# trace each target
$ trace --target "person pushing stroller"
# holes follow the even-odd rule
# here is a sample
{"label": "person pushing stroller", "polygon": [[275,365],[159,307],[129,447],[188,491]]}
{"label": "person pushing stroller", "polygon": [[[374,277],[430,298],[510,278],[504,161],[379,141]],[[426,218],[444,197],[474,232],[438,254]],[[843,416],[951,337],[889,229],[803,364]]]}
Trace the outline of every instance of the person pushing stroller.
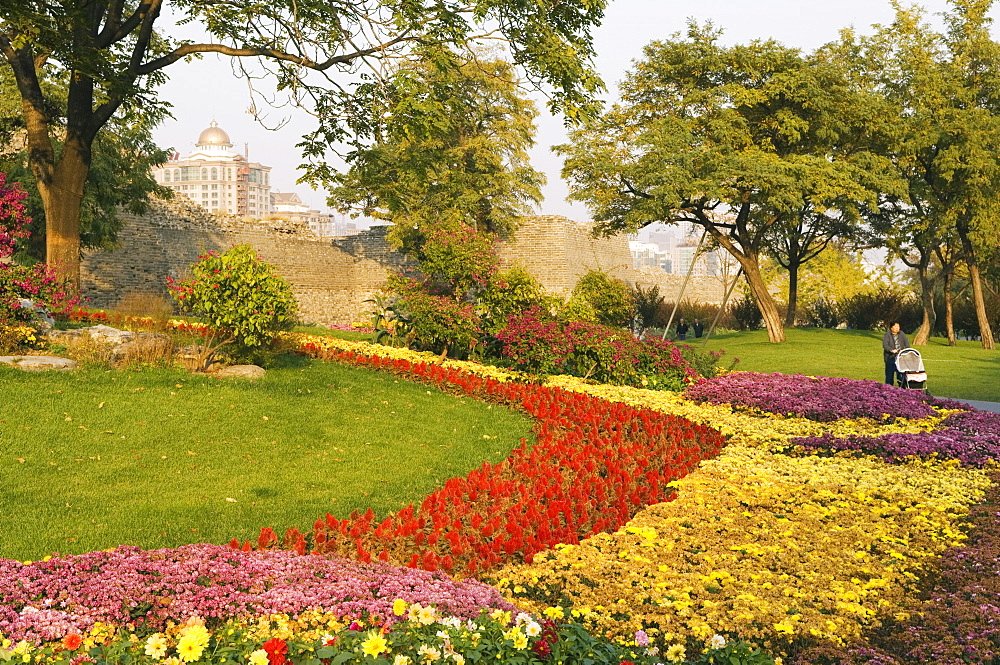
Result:
{"label": "person pushing stroller", "polygon": [[898,321],[892,321],[882,340],[886,384],[904,386],[904,377],[897,371],[896,361],[899,351],[910,347],[906,334],[902,332]]}

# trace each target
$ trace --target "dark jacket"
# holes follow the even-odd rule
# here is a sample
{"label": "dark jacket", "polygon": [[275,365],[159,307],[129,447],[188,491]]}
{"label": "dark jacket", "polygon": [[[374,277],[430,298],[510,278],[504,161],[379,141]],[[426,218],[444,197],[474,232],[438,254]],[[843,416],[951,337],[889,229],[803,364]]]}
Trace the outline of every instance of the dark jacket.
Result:
{"label": "dark jacket", "polygon": [[906,334],[901,330],[896,336],[895,343],[891,331],[887,330],[883,337],[882,345],[884,358],[885,362],[894,362],[897,354],[891,352],[894,348],[898,351],[909,347],[909,343]]}

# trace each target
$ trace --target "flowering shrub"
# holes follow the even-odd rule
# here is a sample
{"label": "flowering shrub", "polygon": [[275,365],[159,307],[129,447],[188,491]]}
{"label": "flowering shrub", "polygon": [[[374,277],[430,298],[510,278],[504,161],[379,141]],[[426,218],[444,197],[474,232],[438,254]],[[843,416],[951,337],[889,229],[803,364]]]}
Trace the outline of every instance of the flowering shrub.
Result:
{"label": "flowering shrub", "polygon": [[6,172],[0,172],[0,259],[12,256],[17,241],[30,235],[27,227],[31,222],[24,201],[28,196],[18,182],[7,185],[7,176]]}
{"label": "flowering shrub", "polygon": [[699,354],[690,348],[657,339],[638,340],[628,330],[582,321],[563,323],[536,307],[520,315],[511,316],[506,327],[495,336],[502,344],[502,359],[518,370],[539,374],[568,374],[617,385],[630,385],[672,390],[680,390],[699,376],[695,364],[711,376],[718,354]]}
{"label": "flowering shrub", "polygon": [[296,303],[288,283],[274,272],[273,266],[260,261],[251,245],[237,245],[223,253],[211,252],[199,257],[199,261],[191,265],[192,277],[181,280],[168,279],[168,287],[181,309],[205,319],[209,328],[221,337],[217,346],[233,342],[239,353],[262,347],[270,343],[278,331],[291,327],[295,319]]}
{"label": "flowering shrub", "polygon": [[52,267],[46,264],[37,264],[31,267],[0,262],[0,324],[16,322],[31,324],[36,323],[37,316],[33,309],[21,307],[19,300],[29,299],[49,310],[53,315],[62,316],[68,314],[80,301],[79,296],[67,290]]}
{"label": "flowering shrub", "polygon": [[923,418],[935,413],[922,392],[902,389],[873,381],[861,381],[853,379],[745,372],[735,372],[710,379],[688,387],[684,393],[689,399],[717,404],[727,403],[739,407],[781,415],[793,414],[821,422],[827,422],[843,418],[870,418],[883,423],[898,418]]}
{"label": "flowering shrub", "polygon": [[491,234],[483,233],[472,227],[461,223],[449,224],[436,224],[423,231],[424,241],[417,253],[421,272],[433,281],[443,282],[451,295],[461,297],[471,290],[482,291],[499,266],[497,237]]}
{"label": "flowering shrub", "polygon": [[404,337],[406,345],[446,355],[450,351],[454,354],[467,355],[479,333],[478,321],[471,303],[458,300],[448,295],[436,295],[428,290],[428,284],[412,278],[395,275],[390,277],[389,288],[396,300],[393,308],[400,326],[396,334]]}
{"label": "flowering shrub", "polygon": [[891,433],[879,436],[852,435],[845,437],[837,437],[827,433],[818,437],[804,437],[791,439],[790,443],[803,446],[807,450],[855,451],[865,454],[876,455],[890,462],[899,462],[911,457],[929,458],[934,457],[957,460],[966,465],[981,467],[991,460],[1000,460],[1000,414],[979,411],[954,413],[943,420],[940,430],[918,433]]}
{"label": "flowering shrub", "polygon": [[[380,369],[487,400],[518,406],[537,420],[535,446],[524,444],[498,465],[485,464],[463,478],[452,478],[417,507],[411,506],[380,519],[370,511],[341,520],[328,515],[314,524],[314,552],[333,552],[367,561],[376,558],[417,567],[473,574],[513,560],[531,560],[536,553],[558,543],[574,543],[588,534],[617,529],[640,507],[669,499],[672,493],[667,484],[694,469],[699,461],[718,453],[725,440],[713,430],[676,417],[532,384],[505,383],[428,363],[415,363],[310,346],[304,348],[317,356]],[[285,535],[284,544],[306,552],[305,537],[293,531]],[[265,528],[257,546],[277,545],[277,535]]]}
{"label": "flowering shrub", "polygon": [[350,618],[375,616],[392,623],[392,601],[398,597],[410,603],[433,604],[446,613],[468,619],[477,617],[483,608],[506,610],[512,609],[492,588],[475,581],[456,582],[440,574],[379,564],[365,564],[328,556],[301,557],[286,551],[244,553],[224,546],[203,544],[151,551],[130,547],[28,563],[0,559],[0,634],[33,642],[57,639],[70,632],[86,632],[96,624],[122,625],[129,623],[151,630],[162,630],[172,621],[176,622],[195,615],[218,622],[229,616],[265,616],[282,613],[295,615],[312,608]]}

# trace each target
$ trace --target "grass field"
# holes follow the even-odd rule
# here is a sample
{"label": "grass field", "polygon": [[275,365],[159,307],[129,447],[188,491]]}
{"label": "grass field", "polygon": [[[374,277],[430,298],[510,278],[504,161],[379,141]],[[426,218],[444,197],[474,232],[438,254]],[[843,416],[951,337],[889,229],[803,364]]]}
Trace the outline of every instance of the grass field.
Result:
{"label": "grass field", "polygon": [[[741,359],[735,369],[765,372],[797,373],[882,381],[884,376],[881,346],[882,332],[796,328],[786,329],[787,343],[769,344],[766,331],[737,332],[714,335],[705,348],[726,351],[721,363],[725,365],[734,357]],[[936,396],[1000,402],[1000,351],[984,351],[979,342],[959,341],[955,347],[949,347],[945,339],[933,337],[927,346],[919,347],[928,375],[928,390]],[[695,348],[702,349],[701,340],[694,342]]]}
{"label": "grass field", "polygon": [[449,477],[465,474],[486,460],[497,462],[530,433],[531,422],[519,414],[362,369],[297,359],[269,371],[262,381],[223,380],[171,370],[27,373],[0,366],[0,453],[0,558],[34,559],[55,551],[72,554],[127,544],[151,548],[256,537],[262,527],[311,529],[313,521],[327,512],[343,517],[355,509],[394,510],[421,499]]}

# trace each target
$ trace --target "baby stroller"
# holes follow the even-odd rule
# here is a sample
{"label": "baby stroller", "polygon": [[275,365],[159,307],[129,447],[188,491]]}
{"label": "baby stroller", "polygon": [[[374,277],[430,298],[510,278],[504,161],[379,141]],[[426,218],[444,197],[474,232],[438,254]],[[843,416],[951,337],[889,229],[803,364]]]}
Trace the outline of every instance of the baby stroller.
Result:
{"label": "baby stroller", "polygon": [[899,375],[902,379],[902,387],[909,389],[927,390],[927,375],[922,360],[920,352],[912,348],[907,348],[899,351],[896,358],[896,368]]}

